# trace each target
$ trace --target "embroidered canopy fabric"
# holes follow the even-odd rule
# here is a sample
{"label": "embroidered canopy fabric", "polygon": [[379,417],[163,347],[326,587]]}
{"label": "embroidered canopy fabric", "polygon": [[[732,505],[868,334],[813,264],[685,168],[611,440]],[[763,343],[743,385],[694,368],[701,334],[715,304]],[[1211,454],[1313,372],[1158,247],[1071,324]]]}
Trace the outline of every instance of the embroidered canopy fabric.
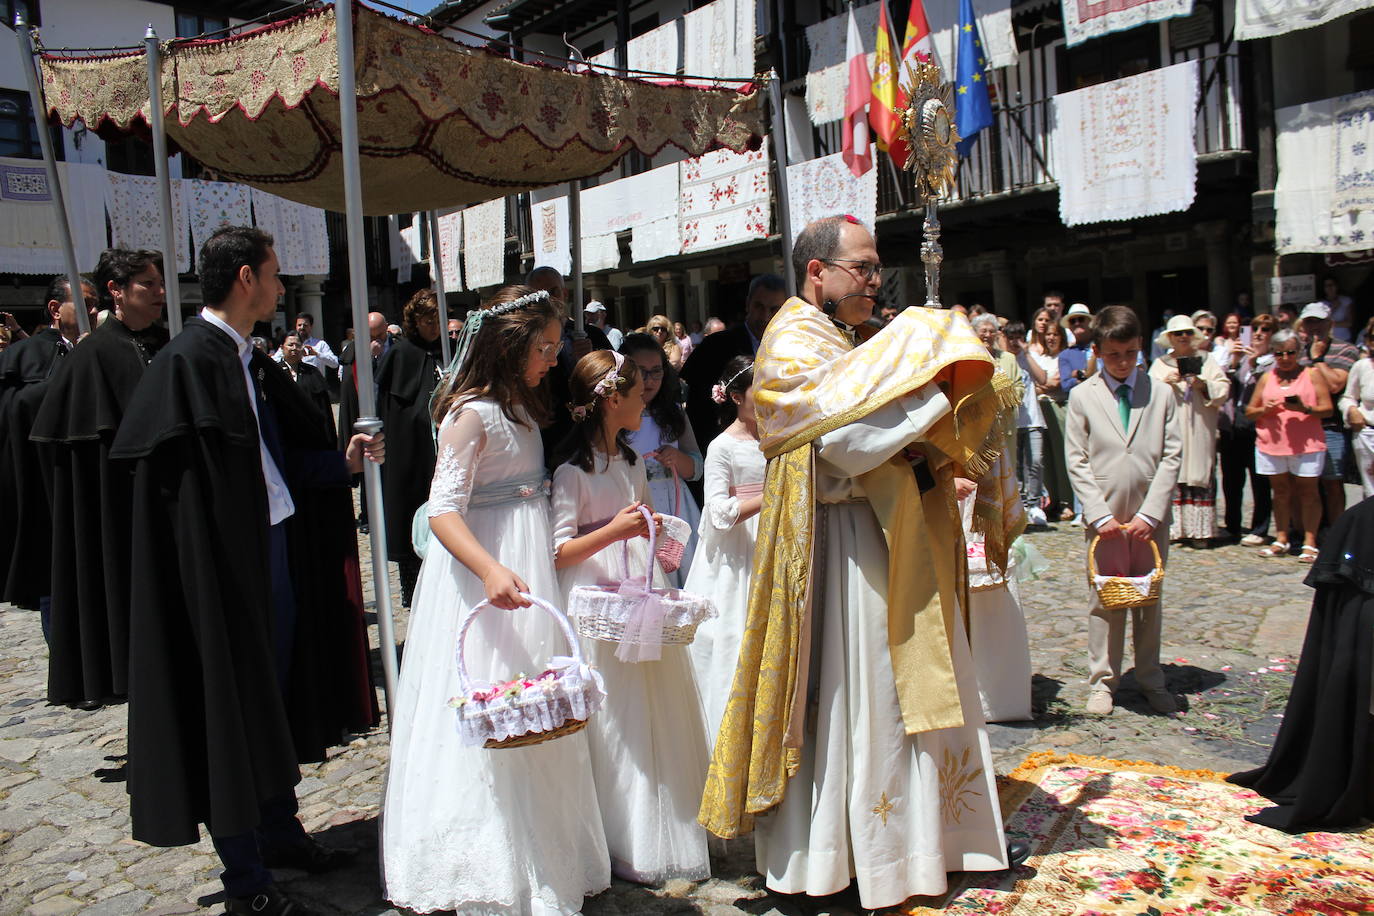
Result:
{"label": "embroidered canopy fabric", "polygon": [[[464,46],[423,29],[354,5],[356,79],[364,213],[387,214],[469,204],[604,171],[633,148],[651,156],[670,144],[694,156],[722,146],[739,152],[760,145],[759,93],[648,82],[518,63],[485,50]],[[163,58],[161,78],[168,136],[185,151],[223,176],[312,206],[344,211],[335,8],[327,7],[226,40],[174,43]],[[44,54],[41,67],[49,115],[67,126],[79,119],[93,129],[145,131],[149,116],[145,57],[137,54],[74,58]]]}

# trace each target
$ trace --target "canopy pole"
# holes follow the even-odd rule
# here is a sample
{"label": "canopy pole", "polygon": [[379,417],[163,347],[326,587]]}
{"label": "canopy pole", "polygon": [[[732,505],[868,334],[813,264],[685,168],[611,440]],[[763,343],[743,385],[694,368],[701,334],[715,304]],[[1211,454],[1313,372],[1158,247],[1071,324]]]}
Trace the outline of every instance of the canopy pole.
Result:
{"label": "canopy pole", "polygon": [[[369,344],[367,285],[358,135],[356,81],[353,26],[353,0],[339,0],[335,3],[337,51],[339,64],[339,95],[341,142],[343,161],[350,297],[355,338],[362,349],[355,363],[360,415],[354,425],[356,431],[371,435],[383,430],[383,422],[376,414],[376,398]],[[380,466],[370,461],[364,461],[364,483],[369,515],[375,614],[378,625],[388,723],[390,729],[397,677],[397,657],[390,589],[385,517]]]}
{"label": "canopy pole", "polygon": [[581,179],[570,180],[569,204],[570,242],[573,267],[573,316],[575,324],[575,337],[585,337],[584,296],[584,281],[582,263],[581,228],[581,204],[580,199]]}
{"label": "canopy pole", "polygon": [[56,211],[57,222],[74,309],[80,333],[83,335],[91,331],[88,312],[84,305],[84,289],[70,229],[51,136],[46,117],[46,108],[36,67],[36,51],[25,13],[21,11],[15,17],[15,27],[20,49],[20,57],[25,74],[52,201]]}
{"label": "canopy pole", "polygon": [[787,174],[788,163],[786,133],[786,119],[780,78],[774,69],[768,76],[772,111],[771,128],[774,157],[778,167],[777,196],[781,239],[783,248],[782,259],[784,263],[783,275],[789,297],[797,297],[795,272],[790,263],[793,245],[792,228],[790,217],[790,201]]}
{"label": "canopy pole", "polygon": [[165,128],[165,114],[161,95],[160,50],[155,30],[150,22],[145,33],[145,40],[150,108],[150,124],[163,241],[164,282],[168,328],[171,336],[176,336],[182,329],[181,301],[179,288],[178,245],[176,226],[173,217],[170,171]]}
{"label": "canopy pole", "polygon": [[443,264],[438,221],[439,217],[438,212],[432,210],[427,213],[430,232],[431,254],[430,264],[438,312],[442,360],[445,368],[449,365],[451,358],[451,343],[448,332],[448,315]]}

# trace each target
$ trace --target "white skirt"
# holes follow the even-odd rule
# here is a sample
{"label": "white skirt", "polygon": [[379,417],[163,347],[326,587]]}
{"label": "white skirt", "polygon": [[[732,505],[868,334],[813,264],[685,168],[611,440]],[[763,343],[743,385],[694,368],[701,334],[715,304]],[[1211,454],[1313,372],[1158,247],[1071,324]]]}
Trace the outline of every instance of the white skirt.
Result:
{"label": "white skirt", "polygon": [[1032,674],[1026,626],[1016,583],[1007,584],[970,592],[970,642],[984,718],[989,722],[1027,721],[1032,718],[1031,689]]}

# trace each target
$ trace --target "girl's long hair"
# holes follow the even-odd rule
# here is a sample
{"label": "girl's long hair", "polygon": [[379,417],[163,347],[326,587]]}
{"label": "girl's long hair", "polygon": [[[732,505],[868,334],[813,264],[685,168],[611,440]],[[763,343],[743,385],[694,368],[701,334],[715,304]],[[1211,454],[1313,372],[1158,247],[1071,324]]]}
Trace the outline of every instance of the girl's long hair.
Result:
{"label": "girl's long hair", "polygon": [[[525,427],[546,425],[551,417],[547,378],[533,389],[524,383],[524,374],[534,344],[550,323],[561,323],[564,317],[558,306],[549,299],[542,299],[505,313],[485,318],[455,379],[435,401],[432,408],[433,422],[439,426],[457,401],[475,398],[490,398],[498,404],[508,419]],[[513,301],[532,292],[531,288],[523,286],[507,286],[498,291],[482,308],[489,308]]]}
{"label": "girl's long hair", "polygon": [[[595,393],[594,388],[615,365],[615,355],[609,350],[596,350],[582,357],[576,365],[569,380],[571,399],[570,408],[587,407],[585,418],[574,422],[573,427],[555,449],[555,464],[569,463],[588,473],[595,473],[598,438],[601,433],[605,399]],[[638,368],[632,359],[625,358],[618,374],[620,380],[615,390],[623,395],[630,391],[639,377]],[[625,431],[617,433],[616,444],[620,454],[631,464],[636,463],[636,453],[628,443]]]}
{"label": "girl's long hair", "polygon": [[637,332],[625,336],[620,348],[620,353],[632,360],[636,353],[653,352],[660,357],[664,372],[661,388],[645,409],[659,427],[664,442],[678,440],[686,428],[686,416],[677,399],[680,384],[677,372],[672,367],[664,350],[651,335]]}
{"label": "girl's long hair", "polygon": [[736,356],[725,364],[719,384],[725,395],[725,401],[718,405],[719,421],[721,430],[733,423],[738,417],[738,407],[731,395],[738,394],[743,396],[753,384],[753,370],[754,360],[748,356]]}

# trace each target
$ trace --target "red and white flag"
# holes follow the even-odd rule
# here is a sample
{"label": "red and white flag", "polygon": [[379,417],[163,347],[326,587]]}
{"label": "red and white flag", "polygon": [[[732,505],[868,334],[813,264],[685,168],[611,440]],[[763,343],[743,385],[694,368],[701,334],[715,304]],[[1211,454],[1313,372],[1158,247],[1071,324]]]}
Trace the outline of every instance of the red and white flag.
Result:
{"label": "red and white flag", "polygon": [[870,144],[867,108],[872,92],[871,76],[854,12],[850,5],[848,16],[848,23],[846,55],[849,69],[842,134],[842,158],[856,177],[861,176],[873,166]]}
{"label": "red and white flag", "polygon": [[939,65],[934,46],[932,33],[925,15],[922,0],[912,0],[902,47],[900,72],[904,75],[908,64],[915,66],[918,52]]}

